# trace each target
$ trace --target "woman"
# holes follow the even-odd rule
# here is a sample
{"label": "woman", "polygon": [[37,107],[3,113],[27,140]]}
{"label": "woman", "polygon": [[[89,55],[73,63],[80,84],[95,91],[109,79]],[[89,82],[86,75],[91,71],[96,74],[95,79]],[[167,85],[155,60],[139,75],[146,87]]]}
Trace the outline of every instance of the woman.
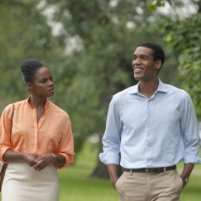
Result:
{"label": "woman", "polygon": [[51,73],[42,63],[34,59],[29,59],[20,67],[27,87],[31,95],[26,99],[7,106],[2,113],[0,125],[0,159],[8,164],[2,187],[2,201],[59,201],[59,188],[58,177],[56,169],[65,167],[72,163],[74,158],[74,146],[70,120],[67,114],[61,109],[50,101],[48,98],[54,95],[54,85]]}

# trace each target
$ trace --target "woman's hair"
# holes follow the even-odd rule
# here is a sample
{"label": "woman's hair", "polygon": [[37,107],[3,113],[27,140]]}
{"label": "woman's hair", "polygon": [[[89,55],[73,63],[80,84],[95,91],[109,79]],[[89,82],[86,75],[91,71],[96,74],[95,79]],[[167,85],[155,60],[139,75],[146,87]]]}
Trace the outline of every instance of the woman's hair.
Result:
{"label": "woman's hair", "polygon": [[21,67],[21,71],[23,75],[24,80],[25,82],[29,82],[32,83],[34,79],[35,74],[38,69],[42,67],[44,67],[44,65],[39,61],[35,59],[29,59],[25,61],[24,62]]}

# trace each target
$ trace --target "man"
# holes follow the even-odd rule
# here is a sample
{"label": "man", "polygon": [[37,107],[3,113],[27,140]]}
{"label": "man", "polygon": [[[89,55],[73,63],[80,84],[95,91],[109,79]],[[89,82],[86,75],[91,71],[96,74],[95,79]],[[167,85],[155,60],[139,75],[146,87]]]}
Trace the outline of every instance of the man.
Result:
{"label": "man", "polygon": [[[158,78],[158,74],[165,60],[165,55],[163,50],[159,45],[149,42],[144,42],[138,46],[133,55],[132,65],[135,79],[139,80],[138,84],[128,88],[114,95],[112,99],[109,107],[105,132],[103,138],[103,153],[100,154],[100,160],[107,165],[110,179],[112,184],[119,193],[122,201],[179,201],[180,193],[187,183],[192,170],[195,164],[201,162],[198,156],[199,152],[200,144],[198,124],[190,96],[183,90],[164,83]],[[184,166],[181,175],[177,174],[176,165],[183,160]],[[119,162],[124,173],[118,178],[117,170]]]}

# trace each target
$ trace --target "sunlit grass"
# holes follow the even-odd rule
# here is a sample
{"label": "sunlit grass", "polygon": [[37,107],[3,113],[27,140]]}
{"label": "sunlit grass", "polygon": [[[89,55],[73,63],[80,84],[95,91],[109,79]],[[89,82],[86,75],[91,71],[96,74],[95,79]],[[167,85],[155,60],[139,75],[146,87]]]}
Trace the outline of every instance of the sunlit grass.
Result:
{"label": "sunlit grass", "polygon": [[104,179],[98,179],[90,178],[89,174],[90,175],[95,165],[97,158],[97,154],[98,150],[96,145],[87,142],[81,154],[77,157],[75,165],[69,167],[69,168],[61,170],[59,174],[60,174],[61,187],[60,200],[61,201],[97,201],[114,201],[118,200],[118,196],[116,192],[111,186],[109,181]]}

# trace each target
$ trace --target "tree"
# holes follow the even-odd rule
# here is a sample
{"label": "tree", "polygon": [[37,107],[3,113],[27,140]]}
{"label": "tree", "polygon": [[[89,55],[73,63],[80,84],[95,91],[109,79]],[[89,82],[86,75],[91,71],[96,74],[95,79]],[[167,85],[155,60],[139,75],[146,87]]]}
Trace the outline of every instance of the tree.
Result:
{"label": "tree", "polygon": [[26,91],[20,74],[20,64],[26,59],[30,57],[33,58],[37,58],[41,60],[46,64],[52,66],[62,59],[63,49],[62,45],[58,45],[57,38],[52,34],[51,27],[48,26],[46,17],[43,14],[38,7],[37,1],[9,0],[8,1],[2,0],[0,8],[0,62],[0,66],[1,72],[0,76],[1,88],[0,94],[2,98],[1,99],[1,109],[5,107],[5,105],[9,103],[20,99],[26,95]]}
{"label": "tree", "polygon": [[[200,111],[201,103],[201,81],[200,83],[201,77],[201,36],[200,38],[201,32],[201,0],[193,0],[189,2],[195,9],[194,13],[188,15],[187,17],[175,15],[174,17],[168,16],[164,24],[163,22],[165,36],[165,40],[170,44],[171,51],[179,53],[179,65],[178,78],[179,82],[178,85],[183,88],[187,90],[190,94],[193,100],[198,118],[201,119],[201,109]],[[179,6],[183,6],[181,0]]]}
{"label": "tree", "polygon": [[175,50],[180,52],[181,54],[179,58],[179,72],[180,86],[187,90],[191,95],[194,103],[195,104],[196,112],[198,116],[199,120],[201,117],[201,109],[200,111],[201,103],[201,81],[200,83],[201,77],[201,46],[200,48],[201,41],[200,37],[201,33],[201,13],[197,13],[181,22],[179,22],[179,26],[175,27],[174,32],[174,37],[172,32],[172,36],[171,40],[173,45],[173,47]]}

